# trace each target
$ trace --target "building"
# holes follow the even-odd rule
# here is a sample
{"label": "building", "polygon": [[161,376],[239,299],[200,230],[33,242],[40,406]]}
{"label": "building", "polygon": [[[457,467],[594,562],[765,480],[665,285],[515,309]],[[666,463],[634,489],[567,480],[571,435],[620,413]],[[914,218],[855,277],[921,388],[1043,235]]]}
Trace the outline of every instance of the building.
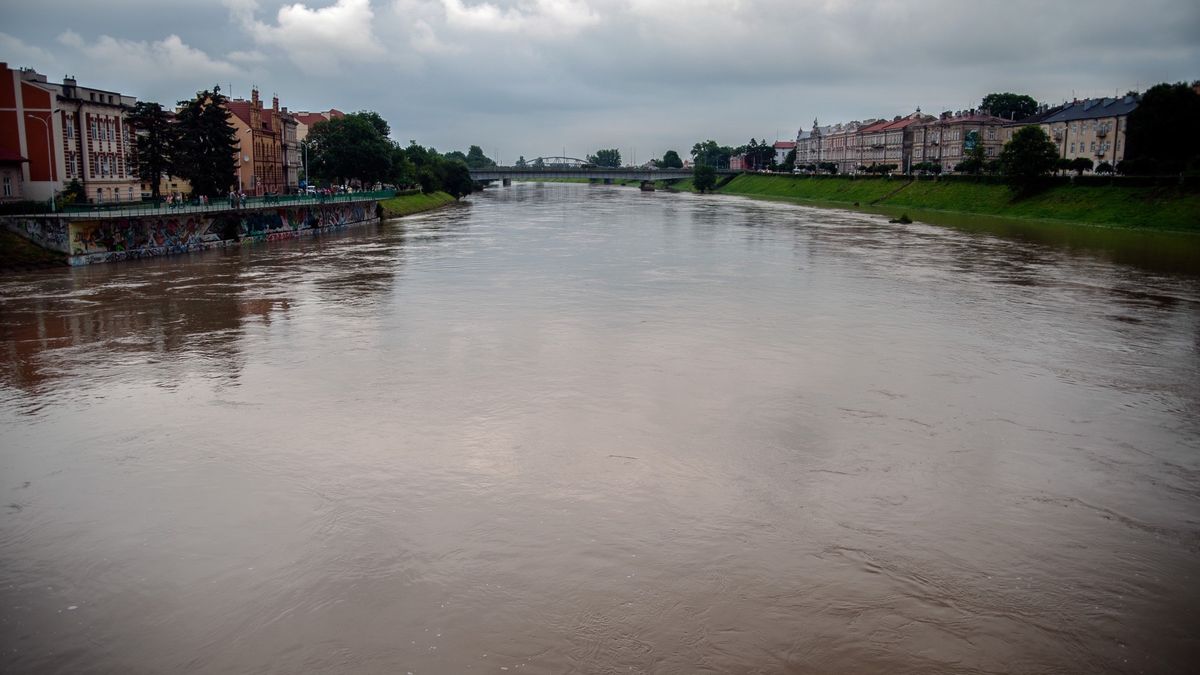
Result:
{"label": "building", "polygon": [[1005,130],[1005,139],[1010,139],[1017,129],[1034,124],[1040,126],[1058,147],[1060,157],[1066,159],[1087,158],[1098,164],[1106,162],[1114,166],[1125,158],[1127,117],[1138,106],[1138,98],[1133,95],[1119,98],[1086,99],[1065,104],[1059,108],[1007,126]]}
{"label": "building", "polygon": [[984,161],[997,159],[1002,148],[1008,137],[1006,130],[1010,122],[990,114],[986,110],[945,111],[936,119],[931,118],[915,127],[910,164],[905,168],[911,168],[911,164],[930,163],[939,165],[942,172],[951,172],[959,164],[969,158],[969,153],[978,146],[984,147]]}
{"label": "building", "polygon": [[295,116],[284,107],[279,115],[283,134],[282,148],[283,154],[285,193],[291,194],[299,191],[299,180],[302,155],[298,135],[298,122]]}
{"label": "building", "polygon": [[23,190],[24,179],[22,171],[23,165],[29,161],[15,152],[11,150],[0,147],[0,203],[11,201],[19,201],[24,199]]}
{"label": "building", "polygon": [[61,84],[48,82],[46,77],[29,68],[11,70],[6,63],[0,63],[0,149],[5,155],[26,158],[27,162],[20,162],[22,193],[26,199],[46,200],[60,193],[73,180],[79,180],[90,202],[139,201],[141,192],[135,169],[126,161],[133,147],[133,134],[126,117],[136,102],[136,98],[111,91],[78,86],[74,78],[66,77]]}
{"label": "building", "polygon": [[749,165],[748,158],[746,153],[730,155],[729,165],[729,169],[735,171],[744,171],[749,169]]}
{"label": "building", "polygon": [[265,110],[256,87],[251,93],[251,100],[229,99],[226,104],[231,114],[230,119],[235,129],[239,150],[237,154],[237,189],[248,194],[283,194],[287,188],[284,149],[284,123],[278,97],[273,97],[271,108]]}
{"label": "building", "polygon": [[797,143],[793,141],[776,141],[774,145],[775,155],[775,160],[776,164],[783,164],[789,152],[795,149]]}

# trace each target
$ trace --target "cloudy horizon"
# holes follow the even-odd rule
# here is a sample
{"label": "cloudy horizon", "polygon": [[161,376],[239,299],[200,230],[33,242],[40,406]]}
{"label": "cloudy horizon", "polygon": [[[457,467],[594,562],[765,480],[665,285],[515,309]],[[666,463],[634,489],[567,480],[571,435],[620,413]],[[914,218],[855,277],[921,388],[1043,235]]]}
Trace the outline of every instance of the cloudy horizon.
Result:
{"label": "cloudy horizon", "polygon": [[54,82],[71,73],[83,84],[170,104],[216,83],[236,97],[248,97],[252,86],[293,110],[375,110],[388,120],[397,141],[413,139],[446,152],[476,144],[501,162],[563,153],[580,157],[602,147],[617,147],[625,160],[645,161],[673,148],[684,155],[694,142],[708,138],[733,146],[754,138],[787,139],[817,118],[823,123],[975,107],[986,93],[1013,90],[1052,104],[1075,97],[1110,96],[1164,82],[1200,79],[1200,6],[1185,0],[1150,0],[1137,6],[1110,1],[1082,5],[1011,0],[1007,2],[788,0],[697,0],[687,3],[652,0],[239,0],[184,4],[123,0],[81,8],[62,0],[50,0],[11,11],[0,36],[0,60],[37,70]]}

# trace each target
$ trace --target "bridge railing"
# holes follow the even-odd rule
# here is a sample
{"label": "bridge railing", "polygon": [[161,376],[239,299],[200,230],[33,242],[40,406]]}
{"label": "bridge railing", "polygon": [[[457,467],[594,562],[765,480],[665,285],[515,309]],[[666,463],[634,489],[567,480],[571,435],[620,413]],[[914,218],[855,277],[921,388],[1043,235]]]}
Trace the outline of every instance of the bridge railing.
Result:
{"label": "bridge railing", "polygon": [[396,196],[397,190],[385,190],[330,194],[328,195],[310,194],[247,197],[241,200],[229,198],[214,199],[205,205],[196,199],[168,204],[165,200],[100,204],[68,204],[56,212],[43,211],[39,213],[17,214],[13,215],[81,217],[91,216],[99,218],[134,217],[194,213],[205,213],[293,206],[304,206],[379,200]]}

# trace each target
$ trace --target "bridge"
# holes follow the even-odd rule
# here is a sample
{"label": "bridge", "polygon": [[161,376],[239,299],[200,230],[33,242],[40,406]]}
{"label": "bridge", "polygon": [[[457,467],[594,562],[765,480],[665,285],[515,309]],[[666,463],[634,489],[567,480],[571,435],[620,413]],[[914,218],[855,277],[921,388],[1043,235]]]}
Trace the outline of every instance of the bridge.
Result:
{"label": "bridge", "polygon": [[[608,181],[617,180],[638,180],[643,181],[674,180],[693,177],[693,170],[689,168],[654,169],[642,167],[600,167],[575,158],[563,157],[539,158],[524,166],[498,166],[470,169],[470,175],[474,181],[483,183],[500,180],[507,184],[512,180],[534,180],[560,178],[578,179],[582,178]],[[727,169],[716,169],[716,174],[720,176],[741,173]]]}

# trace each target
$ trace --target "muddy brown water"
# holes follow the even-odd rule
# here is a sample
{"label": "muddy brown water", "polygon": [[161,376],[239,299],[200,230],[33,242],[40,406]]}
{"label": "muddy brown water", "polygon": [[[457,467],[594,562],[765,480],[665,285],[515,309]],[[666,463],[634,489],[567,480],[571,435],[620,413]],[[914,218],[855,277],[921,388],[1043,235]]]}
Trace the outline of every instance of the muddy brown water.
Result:
{"label": "muddy brown water", "polygon": [[1200,664],[1200,274],[1126,263],[1116,255],[925,225],[889,225],[883,217],[719,197],[655,194],[594,185],[518,185],[474,196],[465,206],[327,237],[165,259],[23,274],[0,279],[0,671],[86,673],[1187,673]]}

